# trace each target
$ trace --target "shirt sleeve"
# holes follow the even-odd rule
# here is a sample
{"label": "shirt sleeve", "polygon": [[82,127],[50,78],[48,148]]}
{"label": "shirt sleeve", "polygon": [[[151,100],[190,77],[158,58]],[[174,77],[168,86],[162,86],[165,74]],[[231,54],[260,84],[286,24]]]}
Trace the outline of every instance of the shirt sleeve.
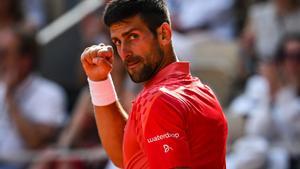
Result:
{"label": "shirt sleeve", "polygon": [[35,122],[43,124],[45,124],[53,126],[59,126],[63,125],[64,121],[66,118],[66,95],[63,89],[59,86],[53,83],[51,83],[47,81],[41,81],[43,82],[37,81],[40,83],[36,83],[35,87],[36,87],[35,92],[33,92],[32,97],[27,100],[29,101],[24,102],[24,107],[25,113],[27,117]]}
{"label": "shirt sleeve", "polygon": [[183,102],[182,102],[177,98],[173,96],[166,94],[162,94],[155,98],[150,106],[143,117],[142,115],[143,131],[143,138],[142,145],[147,157],[149,162],[150,168],[157,168],[155,169],[163,168],[163,169],[179,167],[190,167],[190,153],[188,140],[186,132],[186,124],[185,119],[187,115],[187,112],[184,108]]}

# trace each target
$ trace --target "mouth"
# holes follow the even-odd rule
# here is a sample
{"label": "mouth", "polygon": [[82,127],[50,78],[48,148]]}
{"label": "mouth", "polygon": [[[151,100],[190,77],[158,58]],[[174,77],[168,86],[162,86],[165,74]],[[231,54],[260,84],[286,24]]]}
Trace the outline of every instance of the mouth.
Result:
{"label": "mouth", "polygon": [[133,62],[129,62],[127,63],[127,67],[128,69],[132,69],[136,67],[139,63],[139,61],[135,61]]}
{"label": "mouth", "polygon": [[141,59],[137,57],[133,57],[131,58],[130,58],[126,61],[125,62],[128,69],[132,69],[138,66],[138,65],[141,61]]}

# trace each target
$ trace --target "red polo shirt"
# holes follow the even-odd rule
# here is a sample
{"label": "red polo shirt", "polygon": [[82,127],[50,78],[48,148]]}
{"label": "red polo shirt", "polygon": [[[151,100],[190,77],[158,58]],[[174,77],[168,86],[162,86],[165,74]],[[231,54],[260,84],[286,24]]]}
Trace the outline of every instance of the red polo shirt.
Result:
{"label": "red polo shirt", "polygon": [[134,102],[131,114],[125,128],[123,147],[124,167],[127,169],[168,169],[178,167],[188,167],[196,169],[225,169],[226,140],[227,136],[227,122],[216,97],[210,88],[202,84],[198,78],[191,77],[189,63],[185,62],[176,62],[169,65],[156,74],[150,81],[146,83],[143,90],[138,96]]}

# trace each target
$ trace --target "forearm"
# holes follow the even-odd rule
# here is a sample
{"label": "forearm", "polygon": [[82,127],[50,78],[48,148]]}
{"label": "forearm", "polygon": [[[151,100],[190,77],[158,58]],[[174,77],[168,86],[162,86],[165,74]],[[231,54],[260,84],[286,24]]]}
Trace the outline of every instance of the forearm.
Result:
{"label": "forearm", "polygon": [[90,108],[82,107],[84,108],[79,108],[78,110],[74,112],[74,114],[71,118],[71,120],[67,127],[63,130],[58,139],[58,141],[57,145],[60,147],[69,148],[67,147],[72,147],[78,138],[80,138],[85,131],[89,129],[86,129],[87,123],[90,123],[91,120],[95,120],[92,118],[94,118],[92,112],[86,111],[92,109]]}
{"label": "forearm", "polygon": [[14,103],[9,103],[9,106],[8,104],[11,119],[14,123],[16,126],[19,133],[23,139],[28,148],[37,148],[41,147],[46,139],[50,137],[54,132],[54,130],[52,127],[35,123],[31,121],[22,115],[21,111],[18,106]]}
{"label": "forearm", "polygon": [[91,103],[90,96],[90,94],[88,88],[84,88],[81,92],[75,104],[75,108],[72,112],[72,116],[70,117],[70,121],[68,122],[68,126],[61,132],[59,137],[58,140],[57,146],[67,148],[73,146],[74,142],[79,139],[76,139],[82,137],[82,134],[86,132],[86,130],[89,130],[89,127],[94,125],[90,125],[91,121],[94,122],[93,111],[93,107]]}
{"label": "forearm", "polygon": [[124,129],[127,119],[127,115],[121,105],[116,101],[117,99],[116,95],[112,81],[110,77],[110,73],[112,69],[113,59],[113,50],[112,46],[107,46],[103,44],[100,44],[89,47],[85,49],[81,56],[81,62],[84,69],[88,77],[89,86],[93,105],[97,105],[99,106],[94,106],[95,116],[98,131],[102,144],[110,158],[117,166],[122,167],[123,161],[122,152],[122,148]]}
{"label": "forearm", "polygon": [[122,148],[124,129],[128,116],[118,101],[114,103],[106,106],[94,106],[96,123],[97,125],[98,131],[102,144],[111,160],[119,167],[122,167],[123,160],[122,153]]}

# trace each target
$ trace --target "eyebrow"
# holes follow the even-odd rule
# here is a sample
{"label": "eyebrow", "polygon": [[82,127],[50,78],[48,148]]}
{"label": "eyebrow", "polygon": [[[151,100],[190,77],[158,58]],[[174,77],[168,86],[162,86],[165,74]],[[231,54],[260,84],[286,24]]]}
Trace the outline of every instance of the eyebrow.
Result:
{"label": "eyebrow", "polygon": [[[132,28],[127,31],[121,34],[122,37],[126,36],[132,32],[134,31],[138,31],[140,29],[136,28]],[[117,39],[119,38],[113,37],[110,39]]]}

